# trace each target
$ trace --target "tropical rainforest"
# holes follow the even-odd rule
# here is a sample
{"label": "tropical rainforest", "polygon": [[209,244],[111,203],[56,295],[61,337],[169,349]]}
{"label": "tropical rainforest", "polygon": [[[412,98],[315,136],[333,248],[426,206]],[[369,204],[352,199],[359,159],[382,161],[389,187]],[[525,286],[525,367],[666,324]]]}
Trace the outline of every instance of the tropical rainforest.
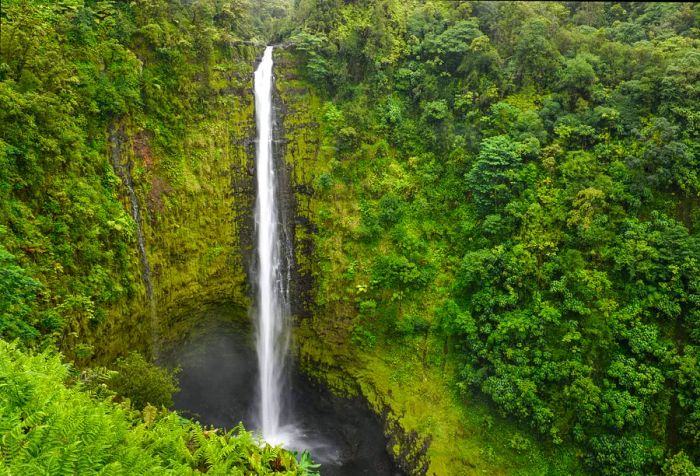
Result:
{"label": "tropical rainforest", "polygon": [[248,306],[254,139],[252,73],[265,45],[274,44],[276,91],[293,222],[296,293],[292,350],[305,372],[338,394],[361,398],[383,419],[389,452],[405,474],[507,474],[700,475],[700,6],[690,3],[592,2],[497,2],[428,0],[4,0],[0,20],[0,468],[6,474],[316,474],[313,456],[263,444],[241,426],[226,430],[206,427],[169,410],[178,389],[177,372],[156,365],[157,350],[173,335],[186,331],[192,308],[220,300]]}

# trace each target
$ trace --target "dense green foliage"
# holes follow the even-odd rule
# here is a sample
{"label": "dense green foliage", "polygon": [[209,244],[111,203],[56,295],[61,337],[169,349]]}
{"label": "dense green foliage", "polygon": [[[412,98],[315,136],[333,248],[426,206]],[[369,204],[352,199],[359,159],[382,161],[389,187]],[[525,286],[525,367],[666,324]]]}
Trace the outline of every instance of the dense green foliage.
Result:
{"label": "dense green foliage", "polygon": [[[128,129],[138,161],[124,163],[135,178],[148,177],[148,210],[168,208],[167,190],[180,189],[194,201],[203,187],[189,172],[202,164],[192,150],[215,156],[201,136],[217,133],[208,115],[213,108],[235,108],[230,89],[248,94],[245,81],[233,86],[247,56],[241,49],[260,38],[285,39],[302,62],[301,74],[325,99],[320,115],[322,170],[313,171],[316,275],[315,315],[333,319],[333,332],[346,337],[358,355],[416,353],[422,367],[411,369],[427,382],[445,375],[465,404],[485,396],[493,409],[522,423],[542,445],[575,447],[580,467],[597,474],[697,474],[700,463],[700,154],[697,129],[700,94],[699,7],[691,4],[463,2],[436,0],[295,0],[291,10],[287,1],[215,0],[55,1],[6,0],[0,18],[0,336],[17,344],[0,343],[0,405],[2,469],[15,473],[98,471],[125,473],[213,471],[314,471],[307,456],[299,464],[287,453],[257,446],[241,428],[221,437],[152,406],[169,405],[175,382],[134,354],[117,363],[118,374],[70,371],[51,350],[56,342],[81,366],[100,350],[80,341],[106,323],[110,310],[144,293],[137,251],[137,233],[112,156],[118,131]],[[161,251],[174,263],[203,250],[168,247]],[[223,254],[221,245],[203,252],[203,267]],[[194,148],[185,136],[199,122],[203,129]],[[530,440],[517,434],[509,445],[524,452]],[[131,401],[117,404],[108,386]]]}
{"label": "dense green foliage", "polygon": [[34,341],[41,335],[69,336],[103,320],[108,307],[135,294],[140,285],[133,253],[136,237],[135,223],[119,199],[120,180],[110,162],[108,130],[126,124],[140,131],[147,161],[157,154],[165,159],[156,165],[163,176],[176,184],[183,181],[185,162],[183,138],[187,125],[203,118],[210,107],[223,99],[218,96],[223,74],[231,74],[240,55],[233,43],[254,38],[249,22],[249,2],[197,1],[193,6],[167,1],[111,2],[72,0],[59,1],[3,1],[0,72],[0,260],[10,268],[0,276],[3,289],[18,289],[9,302],[2,301],[0,331],[3,337]]}
{"label": "dense green foliage", "polygon": [[454,369],[450,378],[463,396],[486,395],[500,412],[528,424],[543,442],[578,446],[582,467],[597,474],[690,474],[700,462],[700,149],[698,122],[700,95],[699,6],[690,4],[469,2],[385,0],[375,1],[297,0],[290,40],[303,63],[301,71],[324,95],[322,152],[328,157],[328,168],[314,183],[319,205],[317,315],[347,316],[347,301],[355,306],[348,325],[353,343],[368,353],[400,344],[421,351],[424,370]]}
{"label": "dense green foliage", "polygon": [[115,364],[115,373],[108,381],[108,387],[118,394],[130,398],[135,408],[143,408],[148,405],[168,408],[173,405],[173,394],[179,391],[178,383],[176,376],[177,372],[155,366],[146,361],[141,354],[133,352],[126,357],[118,359]]}
{"label": "dense green foliage", "polygon": [[257,443],[251,434],[239,427],[225,434],[207,430],[173,413],[163,412],[150,405],[138,412],[125,405],[117,405],[104,395],[88,392],[71,376],[72,372],[58,357],[47,352],[31,356],[0,340],[0,456],[0,469],[6,474],[107,474],[122,475],[167,474],[178,475],[203,473],[220,475],[277,474],[296,475],[313,474],[313,466],[305,453],[300,464],[290,452]]}

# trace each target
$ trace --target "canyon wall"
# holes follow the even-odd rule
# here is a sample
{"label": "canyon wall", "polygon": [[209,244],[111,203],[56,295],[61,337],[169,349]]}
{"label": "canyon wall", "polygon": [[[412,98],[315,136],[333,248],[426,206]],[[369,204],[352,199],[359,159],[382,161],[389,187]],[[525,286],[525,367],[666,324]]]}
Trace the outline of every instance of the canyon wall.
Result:
{"label": "canyon wall", "polygon": [[[119,145],[110,137],[110,155],[120,152],[118,159],[129,176],[140,208],[140,226],[144,239],[152,290],[150,297],[137,244],[133,239],[130,266],[135,292],[109,309],[107,318],[96,326],[88,326],[64,340],[63,347],[69,352],[75,342],[88,342],[100,350],[96,354],[101,362],[109,362],[125,348],[151,353],[159,342],[168,342],[184,334],[193,324],[190,319],[193,310],[214,302],[233,302],[244,312],[249,303],[249,287],[246,273],[253,248],[253,234],[255,127],[252,85],[252,74],[258,48],[247,46],[236,48],[235,61],[227,61],[227,69],[218,73],[212,85],[213,96],[201,116],[187,120],[182,137],[178,138],[179,149],[167,151],[155,145],[154,133],[138,122],[125,118],[113,126],[120,129]],[[122,177],[117,189],[126,210],[131,210],[129,183]]]}

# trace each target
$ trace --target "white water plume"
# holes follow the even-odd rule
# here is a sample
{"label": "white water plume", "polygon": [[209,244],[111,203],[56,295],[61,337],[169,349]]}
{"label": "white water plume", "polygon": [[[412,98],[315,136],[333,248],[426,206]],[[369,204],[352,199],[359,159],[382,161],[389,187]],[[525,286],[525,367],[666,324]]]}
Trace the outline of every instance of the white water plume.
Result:
{"label": "white water plume", "polygon": [[281,245],[278,219],[277,188],[273,155],[272,68],[272,47],[267,47],[260,64],[255,72],[254,82],[257,129],[258,134],[256,163],[257,177],[256,219],[258,260],[257,279],[257,341],[256,345],[259,371],[259,421],[262,438],[273,444],[290,444],[289,437],[294,438],[289,428],[281,425],[282,401],[282,390],[284,378],[284,367],[289,338],[289,332],[286,322],[289,312],[285,267],[280,252]]}

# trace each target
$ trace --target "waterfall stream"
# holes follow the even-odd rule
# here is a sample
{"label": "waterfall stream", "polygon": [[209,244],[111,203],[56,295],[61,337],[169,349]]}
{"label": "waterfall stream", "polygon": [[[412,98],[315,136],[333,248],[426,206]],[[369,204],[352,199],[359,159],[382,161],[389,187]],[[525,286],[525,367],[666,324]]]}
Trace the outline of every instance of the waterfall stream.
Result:
{"label": "waterfall stream", "polygon": [[273,152],[272,68],[272,47],[267,47],[254,78],[256,120],[257,124],[257,155],[256,159],[257,179],[256,221],[258,261],[257,274],[257,296],[256,345],[259,373],[259,425],[263,438],[270,443],[289,443],[281,422],[285,356],[288,348],[289,332],[286,322],[289,312],[286,289],[288,277],[282,260],[277,191]]}
{"label": "waterfall stream", "polygon": [[153,297],[153,289],[151,277],[151,271],[146,251],[145,240],[141,226],[140,206],[134,190],[133,181],[131,175],[131,164],[126,165],[122,163],[121,154],[122,143],[126,140],[122,125],[118,130],[115,126],[111,126],[109,136],[111,148],[111,156],[113,168],[118,177],[120,177],[127,189],[131,208],[131,213],[136,226],[138,248],[142,269],[142,275],[148,300],[151,301]]}
{"label": "waterfall stream", "polygon": [[143,279],[149,308],[151,335],[152,356],[158,355],[158,317],[153,292],[153,285],[150,266],[147,253],[145,237],[143,233],[140,206],[134,189],[134,185],[131,173],[132,162],[122,163],[122,146],[127,139],[125,134],[123,125],[119,127],[112,125],[109,130],[110,151],[113,169],[126,188],[131,206],[131,214],[136,227],[136,234]]}

